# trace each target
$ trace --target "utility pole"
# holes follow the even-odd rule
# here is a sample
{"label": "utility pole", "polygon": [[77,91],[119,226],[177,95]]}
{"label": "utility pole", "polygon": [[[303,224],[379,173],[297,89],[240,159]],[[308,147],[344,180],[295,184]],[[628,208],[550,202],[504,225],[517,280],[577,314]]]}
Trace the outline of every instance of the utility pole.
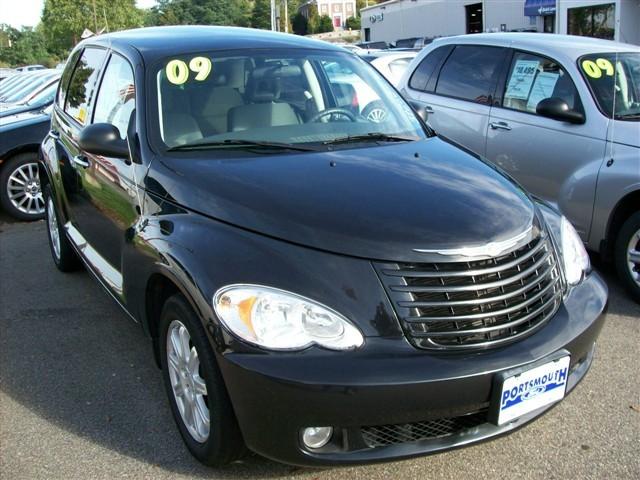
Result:
{"label": "utility pole", "polygon": [[284,23],[285,27],[285,33],[289,33],[288,26],[289,22],[288,7],[288,0],[283,0],[284,6],[284,15],[285,19]]}
{"label": "utility pole", "polygon": [[276,15],[275,0],[271,0],[270,4],[271,8],[271,29],[272,31],[276,31]]}

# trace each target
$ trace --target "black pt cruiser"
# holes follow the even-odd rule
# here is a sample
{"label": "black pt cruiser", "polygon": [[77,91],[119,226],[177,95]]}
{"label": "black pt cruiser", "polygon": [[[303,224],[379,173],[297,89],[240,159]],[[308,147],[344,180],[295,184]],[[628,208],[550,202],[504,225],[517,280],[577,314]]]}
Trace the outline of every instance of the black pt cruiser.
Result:
{"label": "black pt cruiser", "polygon": [[410,457],[474,443],[513,430],[542,414],[572,390],[589,369],[607,306],[607,287],[592,269],[582,244],[571,225],[556,212],[532,198],[496,169],[435,136],[423,120],[371,66],[342,48],[295,36],[235,28],[166,27],[107,34],[81,43],[71,54],[58,91],[49,132],[40,149],[50,250],[58,268],[66,272],[83,264],[150,337],[178,429],[192,454],[207,465],[219,465],[241,456],[245,447],[277,461],[308,466],[362,463]]}

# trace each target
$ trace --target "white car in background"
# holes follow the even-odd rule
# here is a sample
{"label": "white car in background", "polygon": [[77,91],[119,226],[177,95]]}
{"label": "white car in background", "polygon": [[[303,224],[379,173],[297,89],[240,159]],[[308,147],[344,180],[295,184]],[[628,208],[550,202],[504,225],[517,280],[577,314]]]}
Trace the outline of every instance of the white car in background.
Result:
{"label": "white car in background", "polygon": [[398,85],[407,67],[419,52],[418,50],[407,50],[397,51],[392,50],[390,51],[385,51],[373,52],[367,55],[361,57],[370,63],[391,82],[394,86]]}

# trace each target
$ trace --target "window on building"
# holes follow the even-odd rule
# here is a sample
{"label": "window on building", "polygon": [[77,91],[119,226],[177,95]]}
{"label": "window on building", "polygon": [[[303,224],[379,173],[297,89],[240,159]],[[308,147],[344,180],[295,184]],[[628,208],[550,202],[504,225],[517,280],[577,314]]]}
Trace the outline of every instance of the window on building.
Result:
{"label": "window on building", "polygon": [[573,35],[586,36],[599,38],[613,40],[615,35],[615,3],[585,7],[573,8],[568,9],[568,34]]}
{"label": "window on building", "polygon": [[523,52],[517,52],[513,58],[507,79],[503,99],[503,107],[535,114],[538,103],[544,99],[553,97],[563,99],[571,110],[582,111],[579,95],[571,78],[559,64],[547,58]]}
{"label": "window on building", "polygon": [[470,45],[458,45],[446,61],[440,73],[436,88],[436,94],[449,96],[484,104],[490,105],[499,71],[504,58],[504,48]]}

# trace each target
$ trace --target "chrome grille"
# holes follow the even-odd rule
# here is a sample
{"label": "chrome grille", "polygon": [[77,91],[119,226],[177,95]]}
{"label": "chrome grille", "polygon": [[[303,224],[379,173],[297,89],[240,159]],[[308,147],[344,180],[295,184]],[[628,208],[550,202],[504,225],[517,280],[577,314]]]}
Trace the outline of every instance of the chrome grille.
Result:
{"label": "chrome grille", "polygon": [[427,421],[404,424],[371,426],[363,427],[361,429],[363,439],[366,445],[371,448],[414,442],[453,435],[478,426],[487,422],[487,411],[483,410],[478,412],[456,417],[438,419]]}
{"label": "chrome grille", "polygon": [[562,295],[562,283],[558,265],[552,244],[546,234],[541,232],[528,243],[507,254],[484,260],[458,262],[379,264],[377,268],[400,317],[406,334],[416,347],[439,350],[485,348],[501,345],[530,334],[545,323],[556,311],[560,304]]}

